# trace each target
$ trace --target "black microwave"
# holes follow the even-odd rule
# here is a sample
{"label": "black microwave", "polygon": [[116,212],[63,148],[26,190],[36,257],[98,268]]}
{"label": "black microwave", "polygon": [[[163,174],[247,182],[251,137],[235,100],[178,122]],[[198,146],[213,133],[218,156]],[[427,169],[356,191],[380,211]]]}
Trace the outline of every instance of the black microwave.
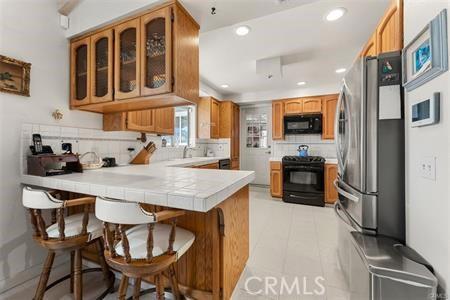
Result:
{"label": "black microwave", "polygon": [[308,115],[286,116],[284,118],[284,134],[322,134],[322,114],[315,114],[313,115]]}

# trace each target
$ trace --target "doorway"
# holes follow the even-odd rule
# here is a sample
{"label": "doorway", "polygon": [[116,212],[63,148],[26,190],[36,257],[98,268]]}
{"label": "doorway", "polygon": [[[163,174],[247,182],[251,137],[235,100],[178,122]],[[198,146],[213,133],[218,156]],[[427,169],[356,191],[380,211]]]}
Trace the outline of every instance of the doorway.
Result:
{"label": "doorway", "polygon": [[247,106],[241,107],[241,169],[255,171],[255,177],[254,184],[263,185],[270,185],[270,179],[269,160],[271,156],[272,137],[271,132],[271,104],[260,104],[262,105]]}

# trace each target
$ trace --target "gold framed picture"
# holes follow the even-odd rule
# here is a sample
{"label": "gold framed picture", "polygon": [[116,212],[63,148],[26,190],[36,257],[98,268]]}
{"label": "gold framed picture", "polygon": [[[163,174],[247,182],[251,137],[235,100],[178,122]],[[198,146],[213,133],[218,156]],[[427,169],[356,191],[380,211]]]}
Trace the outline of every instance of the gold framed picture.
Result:
{"label": "gold framed picture", "polygon": [[0,91],[3,92],[16,94],[30,97],[30,77],[31,63],[27,63],[16,59],[0,55]]}

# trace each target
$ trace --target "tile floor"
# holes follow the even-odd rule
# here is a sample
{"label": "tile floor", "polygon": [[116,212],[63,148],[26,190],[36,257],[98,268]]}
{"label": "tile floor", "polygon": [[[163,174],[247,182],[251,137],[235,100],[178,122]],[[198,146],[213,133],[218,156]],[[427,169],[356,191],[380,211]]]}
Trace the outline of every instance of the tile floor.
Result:
{"label": "tile floor", "polygon": [[[250,256],[246,268],[237,285],[232,298],[237,300],[252,299],[261,299],[265,300],[274,299],[318,299],[339,300],[349,299],[346,283],[339,269],[336,258],[337,234],[337,220],[334,215],[333,209],[329,207],[324,208],[289,204],[271,198],[267,189],[252,187],[250,198]],[[37,277],[1,295],[0,299],[32,299],[37,283]],[[85,299],[95,299],[102,281],[101,276],[95,274],[84,277],[84,285]],[[68,281],[47,292],[45,299],[72,299],[72,295],[68,294]],[[53,274],[54,279],[66,272],[66,265],[56,269]],[[116,299],[116,294],[109,294],[106,299]],[[151,294],[140,299],[154,299]]]}

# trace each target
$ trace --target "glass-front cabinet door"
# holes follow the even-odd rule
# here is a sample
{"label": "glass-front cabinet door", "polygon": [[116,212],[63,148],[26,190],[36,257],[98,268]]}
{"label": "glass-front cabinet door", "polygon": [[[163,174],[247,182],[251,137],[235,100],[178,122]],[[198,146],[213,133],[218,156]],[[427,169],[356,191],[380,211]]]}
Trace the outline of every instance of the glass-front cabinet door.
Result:
{"label": "glass-front cabinet door", "polygon": [[172,88],[172,71],[171,60],[172,35],[171,8],[168,7],[148,14],[141,17],[141,43],[142,47],[141,58],[142,65],[141,80],[141,95],[146,96],[171,92]]}
{"label": "glass-front cabinet door", "polygon": [[124,99],[136,97],[140,96],[140,78],[139,74],[140,70],[140,33],[139,18],[137,18],[121,24],[115,27],[115,75],[114,73],[115,81],[115,99]]}
{"label": "glass-front cabinet door", "polygon": [[113,101],[113,32],[111,28],[91,36],[91,68],[90,66],[91,74],[91,102],[94,103],[109,101]]}
{"label": "glass-front cabinet door", "polygon": [[85,105],[90,103],[90,75],[89,71],[90,57],[90,37],[71,43],[71,93],[71,106],[76,106]]}

